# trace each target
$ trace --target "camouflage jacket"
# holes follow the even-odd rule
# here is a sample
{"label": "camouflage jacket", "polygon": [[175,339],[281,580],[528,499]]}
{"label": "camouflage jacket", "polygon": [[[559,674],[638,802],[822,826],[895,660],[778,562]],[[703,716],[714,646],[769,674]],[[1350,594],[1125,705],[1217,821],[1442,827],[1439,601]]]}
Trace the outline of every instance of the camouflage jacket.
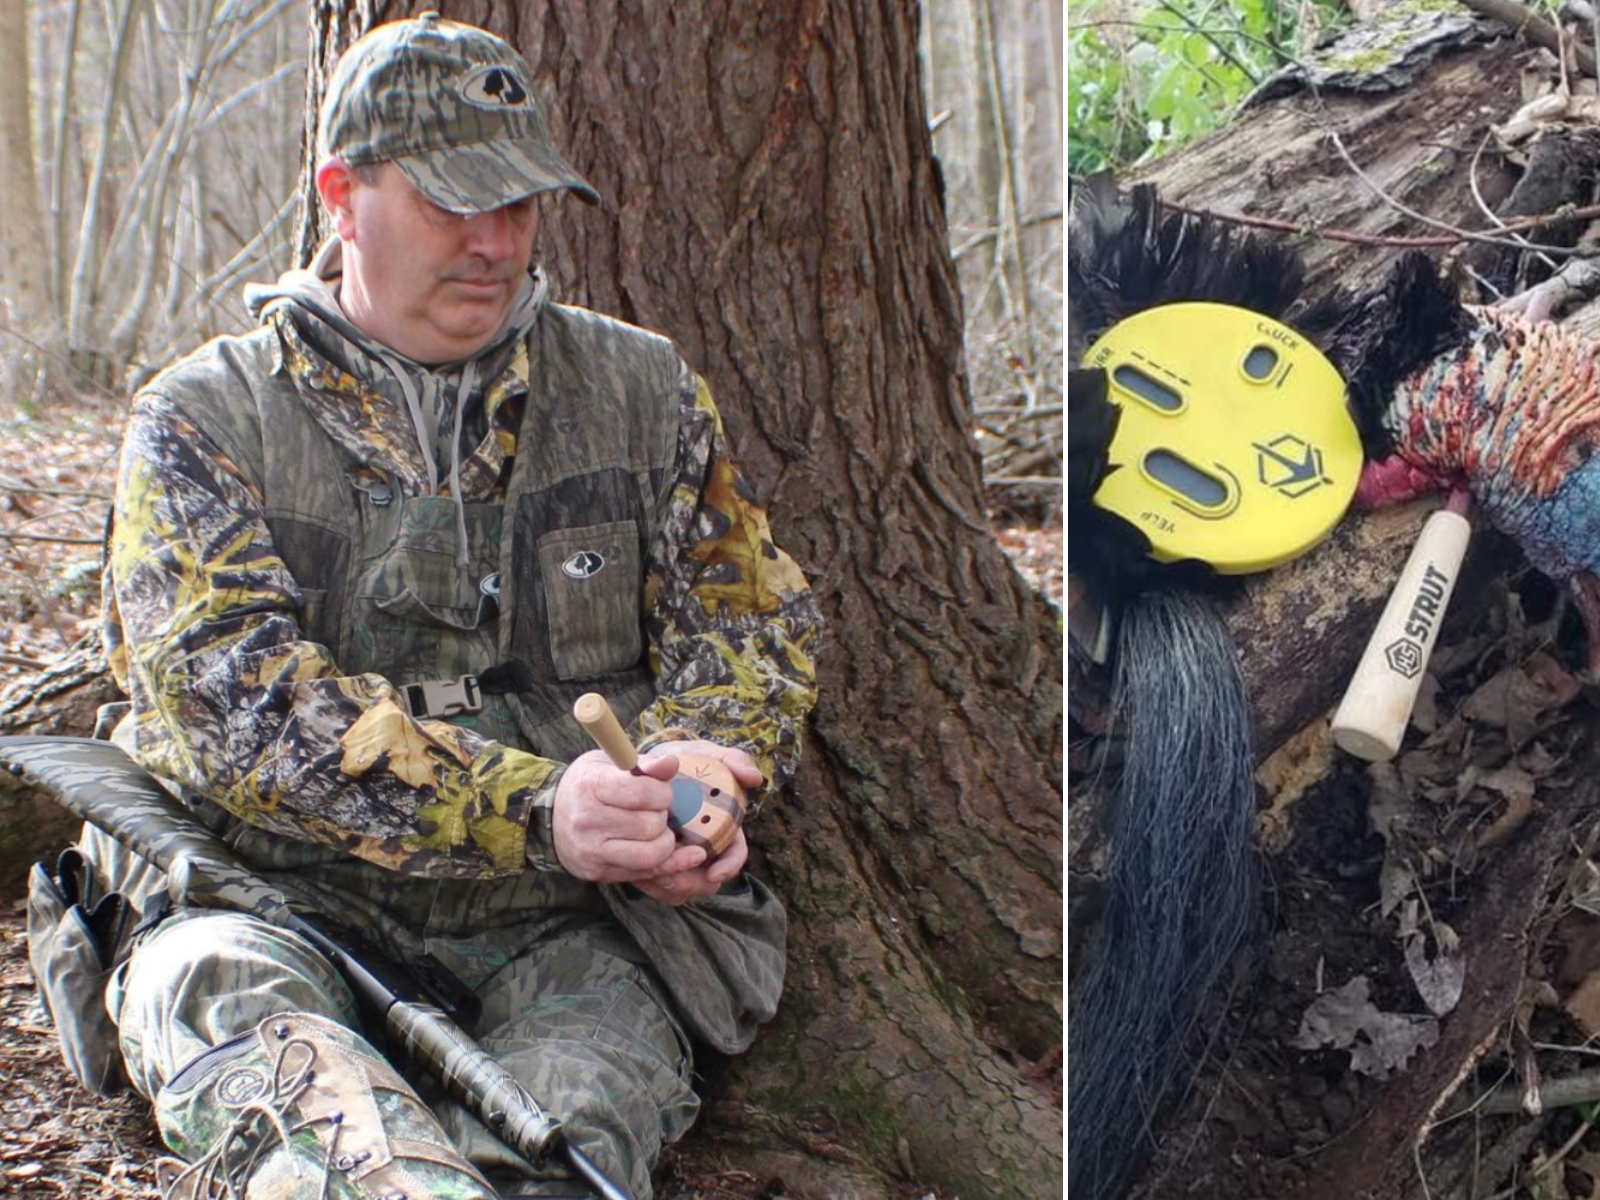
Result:
{"label": "camouflage jacket", "polygon": [[[766,519],[730,464],[722,425],[705,384],[658,338],[583,311],[548,304],[534,275],[503,336],[469,364],[433,372],[368,342],[340,317],[325,278],[338,270],[325,256],[320,273],[297,272],[254,299],[265,325],[242,338],[221,338],[156,378],[135,398],[121,454],[105,584],[106,639],[113,672],[132,702],[117,739],[156,775],[209,798],[250,826],[416,876],[476,880],[556,866],[549,810],[565,761],[586,746],[566,710],[581,690],[604,690],[645,746],[694,736],[747,749],[776,790],[794,774],[801,722],[816,698],[810,655],[820,618],[800,570],[771,542]],[[351,523],[410,511],[436,587],[469,591],[442,604],[405,578],[375,608],[360,572],[336,561],[327,512],[295,521],[305,504],[273,457],[336,462],[336,485],[364,507]],[[591,475],[604,475],[640,530],[614,543],[638,562],[635,583],[597,608],[551,600],[552,573],[612,525],[594,522],[583,499],[570,513],[563,442]],[[414,679],[485,668],[509,657],[525,678],[481,720],[414,719],[398,689]],[[605,442],[634,428],[666,431],[655,451],[607,464]],[[586,413],[603,399],[622,428]],[[584,628],[612,641],[597,661]],[[482,615],[493,582],[504,610]],[[468,523],[481,547],[467,555]]]}

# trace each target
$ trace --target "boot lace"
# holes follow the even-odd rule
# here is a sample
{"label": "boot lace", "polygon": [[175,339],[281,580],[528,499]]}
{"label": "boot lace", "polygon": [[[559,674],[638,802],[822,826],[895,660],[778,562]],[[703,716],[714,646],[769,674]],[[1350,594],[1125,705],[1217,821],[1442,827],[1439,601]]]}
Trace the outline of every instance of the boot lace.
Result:
{"label": "boot lace", "polygon": [[[316,1047],[305,1038],[291,1038],[283,1043],[274,1063],[271,1094],[241,1103],[220,1102],[238,1111],[227,1129],[202,1156],[191,1163],[173,1179],[169,1192],[182,1196],[185,1183],[192,1187],[193,1200],[244,1200],[244,1189],[262,1155],[278,1145],[288,1148],[294,1135],[323,1124],[331,1127],[315,1200],[327,1200],[344,1116],[337,1111],[291,1124],[285,1115],[315,1079]],[[289,1159],[296,1178],[304,1178],[304,1168],[296,1155]]]}

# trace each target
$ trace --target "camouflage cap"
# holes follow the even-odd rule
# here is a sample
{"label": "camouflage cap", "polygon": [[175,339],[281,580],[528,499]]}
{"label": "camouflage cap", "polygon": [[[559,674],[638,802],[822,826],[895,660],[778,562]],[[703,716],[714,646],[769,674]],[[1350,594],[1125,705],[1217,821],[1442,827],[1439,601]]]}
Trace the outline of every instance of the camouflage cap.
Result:
{"label": "camouflage cap", "polygon": [[381,25],[358,40],[342,55],[327,86],[319,123],[319,157],[337,157],[354,166],[392,161],[425,196],[448,211],[466,214],[488,211],[541,192],[565,188],[594,204],[600,197],[551,145],[544,115],[531,90],[531,71],[525,59],[505,41],[479,28],[443,19],[430,11],[415,18]]}

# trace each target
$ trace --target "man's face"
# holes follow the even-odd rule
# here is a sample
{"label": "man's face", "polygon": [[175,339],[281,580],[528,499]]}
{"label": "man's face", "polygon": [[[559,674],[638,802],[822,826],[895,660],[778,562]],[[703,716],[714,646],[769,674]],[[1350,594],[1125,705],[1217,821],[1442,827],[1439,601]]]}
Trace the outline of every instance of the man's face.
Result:
{"label": "man's face", "polygon": [[440,208],[424,197],[394,165],[387,163],[361,171],[372,182],[365,182],[343,163],[325,162],[316,180],[343,244],[344,272],[339,301],[347,318],[369,335],[414,361],[431,364],[466,359],[484,346],[502,326],[529,265],[538,215],[532,198],[481,214],[463,217]]}

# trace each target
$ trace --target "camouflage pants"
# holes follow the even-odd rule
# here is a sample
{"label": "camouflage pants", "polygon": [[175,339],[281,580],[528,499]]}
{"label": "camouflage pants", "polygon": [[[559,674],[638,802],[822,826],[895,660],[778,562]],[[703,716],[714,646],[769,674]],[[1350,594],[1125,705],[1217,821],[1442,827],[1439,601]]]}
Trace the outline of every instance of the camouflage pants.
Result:
{"label": "camouflage pants", "polygon": [[[518,955],[475,987],[484,1012],[470,1032],[552,1114],[560,1118],[569,1138],[641,1200],[651,1197],[650,1168],[662,1145],[686,1132],[699,1106],[690,1085],[691,1051],[658,984],[627,937],[606,917],[592,916]],[[306,1012],[359,1028],[353,995],[330,963],[304,939],[244,914],[189,910],[170,918],[148,936],[113,982],[108,997],[131,1082],[149,1099],[190,1060],[280,1012]],[[539,1195],[539,1184],[521,1181],[562,1178],[559,1170],[536,1172],[489,1133],[472,1115],[413,1074],[413,1080],[457,1145],[506,1195]]]}

